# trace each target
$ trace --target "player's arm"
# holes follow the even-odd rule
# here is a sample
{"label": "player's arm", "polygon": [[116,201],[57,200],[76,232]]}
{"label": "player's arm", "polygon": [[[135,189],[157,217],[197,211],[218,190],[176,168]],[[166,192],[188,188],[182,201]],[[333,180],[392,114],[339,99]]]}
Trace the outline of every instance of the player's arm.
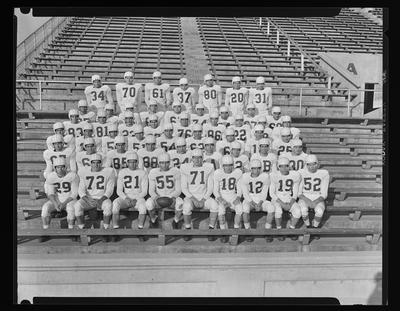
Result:
{"label": "player's arm", "polygon": [[174,175],[175,181],[175,189],[170,195],[170,197],[174,198],[178,197],[181,193],[182,192],[181,183],[181,175],[178,169]]}
{"label": "player's arm", "polygon": [[102,198],[101,198],[102,200],[105,196],[107,200],[109,198],[110,198],[113,193],[115,185],[116,175],[114,170],[111,170],[111,172],[107,181],[106,188],[105,192]]}
{"label": "player's arm", "polygon": [[[225,94],[225,106],[229,107],[230,109],[230,93],[228,89]],[[222,102],[222,97],[221,100]]]}
{"label": "player's arm", "polygon": [[270,189],[271,180],[270,182],[270,178],[268,175],[268,179],[267,177],[263,182],[262,193],[265,194],[265,198],[267,195],[269,187]]}
{"label": "player's arm", "polygon": [[84,92],[86,97],[86,100],[89,107],[92,103],[91,100],[91,95],[89,89],[89,87],[87,87]]}
{"label": "player's arm", "polygon": [[198,92],[198,102],[199,104],[203,104],[203,102],[204,96],[202,87],[199,87]]}
{"label": "player's arm", "polygon": [[244,103],[243,101],[244,105],[244,111],[246,111],[246,108],[248,104],[249,92],[249,91],[246,87],[246,92],[244,94]]}
{"label": "player's arm", "polygon": [[239,181],[239,188],[243,189],[242,190],[242,193],[245,201],[249,202],[253,201],[252,200],[249,193],[246,181],[243,175],[242,177]]}
{"label": "player's arm", "polygon": [[169,84],[165,91],[166,93],[166,105],[169,106],[171,105],[173,100],[172,96],[171,92],[172,93]]}
{"label": "player's arm", "polygon": [[323,177],[322,176],[321,185],[321,194],[320,198],[319,198],[321,202],[325,200],[327,200],[326,199],[328,195],[328,190],[330,179],[329,173],[327,170]]}
{"label": "player's arm", "polygon": [[117,102],[120,106],[122,102],[122,88],[120,84],[116,84],[116,96]]}
{"label": "player's arm", "polygon": [[204,199],[208,199],[211,195],[213,193],[214,183],[213,172],[208,175],[207,184],[207,190],[204,196]]}
{"label": "player's arm", "polygon": [[112,92],[110,87],[108,86],[107,85],[106,91],[106,95],[108,103],[113,104]]}
{"label": "player's arm", "polygon": [[293,191],[292,198],[296,200],[298,198],[299,192],[299,185],[302,179],[299,173],[296,172],[296,176],[293,181],[294,182],[293,187]]}
{"label": "player's arm", "polygon": [[274,180],[271,177],[271,180],[269,188],[269,193],[271,197],[271,199],[275,201],[279,199],[278,198],[276,194],[276,188]]}
{"label": "player's arm", "polygon": [[222,95],[222,90],[219,86],[217,93],[218,105],[219,108],[221,106],[223,102],[222,97],[223,93]]}
{"label": "player's arm", "polygon": [[87,195],[87,190],[85,182],[85,176],[83,175],[79,175],[79,179],[78,194],[81,199]]}
{"label": "player's arm", "polygon": [[113,150],[111,150],[107,152],[106,155],[106,159],[104,165],[104,167],[112,167],[112,155],[111,151]]}
{"label": "player's arm", "polygon": [[76,153],[74,152],[72,152],[70,156],[70,169],[72,172],[76,172],[77,170],[76,157]]}
{"label": "player's arm", "polygon": [[117,183],[117,188],[116,192],[118,196],[119,197],[123,199],[124,201],[127,197],[124,191],[124,185],[123,181],[120,174],[119,176],[118,174]]}
{"label": "player's arm", "polygon": [[248,104],[253,104],[254,96],[254,92],[251,88],[248,93]]}
{"label": "player's arm", "polygon": [[269,112],[270,113],[271,113],[272,105],[272,90],[271,88],[269,93],[268,91],[267,102],[267,109]]}
{"label": "player's arm", "polygon": [[145,85],[145,102],[147,105],[148,106],[149,106],[150,100],[150,90],[148,85]]}

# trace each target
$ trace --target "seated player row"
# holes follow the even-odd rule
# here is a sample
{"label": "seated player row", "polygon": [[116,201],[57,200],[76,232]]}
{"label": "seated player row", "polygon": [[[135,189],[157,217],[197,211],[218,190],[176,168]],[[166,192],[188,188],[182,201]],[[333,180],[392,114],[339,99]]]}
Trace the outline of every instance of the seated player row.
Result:
{"label": "seated player row", "polygon": [[[180,169],[171,166],[171,156],[165,152],[158,155],[158,167],[147,171],[139,168],[139,155],[134,151],[127,152],[127,168],[123,168],[117,174],[113,168],[103,166],[101,155],[96,153],[90,156],[90,167],[82,169],[78,174],[72,171],[68,172],[64,157],[54,160],[54,171],[47,176],[48,196],[50,200],[44,204],[42,211],[43,228],[48,228],[51,210],[67,210],[68,228],[73,228],[75,219],[79,228],[84,228],[84,211],[98,209],[103,211],[103,224],[105,229],[109,229],[111,218],[114,229],[119,227],[119,213],[121,209],[133,208],[139,212],[138,229],[143,228],[146,214],[150,215],[150,228],[159,227],[157,213],[160,208],[175,208],[175,216],[171,226],[177,230],[183,214],[184,229],[191,229],[191,216],[193,208],[203,208],[209,210],[209,229],[215,228],[218,219],[220,229],[226,229],[225,213],[230,210],[235,211],[234,228],[240,228],[242,219],[246,230],[250,228],[250,210],[262,211],[267,213],[266,229],[271,228],[274,218],[277,230],[281,228],[282,211],[288,211],[291,217],[288,227],[294,229],[301,216],[306,226],[310,226],[308,212],[309,208],[316,210],[312,226],[318,227],[325,208],[329,182],[329,172],[318,168],[318,162],[315,155],[306,156],[306,167],[298,171],[290,170],[288,158],[280,157],[277,163],[277,169],[269,174],[262,171],[261,160],[253,159],[250,164],[250,172],[243,173],[240,169],[234,168],[234,158],[228,154],[221,159],[222,168],[215,170],[212,164],[204,162],[204,151],[196,148],[191,155],[191,161],[182,165]],[[114,191],[115,182],[117,198],[112,202],[110,199]],[[221,238],[226,243],[226,237]],[[267,199],[269,193],[271,201]]]}
{"label": "seated player row", "polygon": [[[157,71],[152,74],[153,81],[145,84],[144,101],[148,106],[152,100],[157,103],[164,110],[170,106],[173,102],[178,102],[182,104],[186,110],[193,109],[196,103],[202,104],[207,108],[209,112],[217,110],[223,105],[228,106],[234,115],[239,112],[243,113],[245,107],[249,104],[253,104],[259,113],[269,113],[272,106],[272,89],[265,86],[265,79],[261,76],[256,79],[256,87],[248,89],[242,85],[241,78],[237,76],[232,78],[232,87],[227,89],[225,95],[225,101],[222,100],[222,90],[220,86],[215,84],[212,74],[206,74],[204,77],[204,85],[200,86],[197,93],[193,87],[189,87],[188,80],[184,77],[179,80],[179,87],[174,88],[172,92],[169,84],[162,82],[162,76],[161,72]],[[123,77],[125,81],[121,83],[117,83],[115,87],[118,106],[118,111],[124,112],[127,104],[133,104],[138,109],[141,102],[142,104],[142,83],[134,83],[132,72],[129,71],[124,73]],[[91,108],[97,109],[104,108],[107,103],[112,105],[115,108],[111,90],[109,86],[103,85],[99,75],[94,75],[91,77],[92,85],[86,87],[84,92],[87,102]]]}

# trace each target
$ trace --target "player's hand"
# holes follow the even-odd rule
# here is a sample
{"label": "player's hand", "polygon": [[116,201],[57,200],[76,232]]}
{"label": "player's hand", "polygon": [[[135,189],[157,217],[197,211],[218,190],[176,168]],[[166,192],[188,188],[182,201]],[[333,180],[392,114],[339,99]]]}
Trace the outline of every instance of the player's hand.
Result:
{"label": "player's hand", "polygon": [[236,205],[241,203],[240,198],[238,197],[233,201],[233,205]]}
{"label": "player's hand", "polygon": [[296,200],[292,198],[289,203],[289,208],[293,207],[292,206],[296,201]]}
{"label": "player's hand", "polygon": [[129,197],[129,200],[130,206],[134,207],[136,204],[137,200],[135,199],[130,199]]}
{"label": "player's hand", "polygon": [[257,204],[256,205],[256,211],[261,211],[262,209],[262,207],[263,201],[261,201]]}

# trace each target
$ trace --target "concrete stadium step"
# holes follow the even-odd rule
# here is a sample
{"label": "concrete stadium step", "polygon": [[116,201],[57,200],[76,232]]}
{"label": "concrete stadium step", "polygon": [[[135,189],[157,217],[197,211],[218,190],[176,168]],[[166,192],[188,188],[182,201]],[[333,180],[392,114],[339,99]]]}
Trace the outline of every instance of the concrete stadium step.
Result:
{"label": "concrete stadium step", "polygon": [[381,155],[382,153],[382,148],[370,148],[372,149],[366,148],[365,149],[350,147],[345,148],[337,147],[328,147],[324,146],[318,147],[311,147],[307,146],[305,153],[322,154],[348,154],[352,155],[363,154],[374,154]]}
{"label": "concrete stadium step", "polygon": [[379,139],[375,138],[352,138],[330,137],[324,137],[322,134],[321,137],[305,137],[304,140],[305,143],[314,143],[319,144],[323,143],[330,144],[350,145],[357,144],[379,145],[381,146],[382,144],[382,138]]}
{"label": "concrete stadium step", "polygon": [[346,200],[338,200],[336,199],[332,202],[333,206],[337,207],[356,206],[365,207],[369,207],[373,208],[374,207],[378,208],[382,208],[383,204],[383,202],[382,197],[370,197],[367,199],[355,197],[348,197],[344,199]]}

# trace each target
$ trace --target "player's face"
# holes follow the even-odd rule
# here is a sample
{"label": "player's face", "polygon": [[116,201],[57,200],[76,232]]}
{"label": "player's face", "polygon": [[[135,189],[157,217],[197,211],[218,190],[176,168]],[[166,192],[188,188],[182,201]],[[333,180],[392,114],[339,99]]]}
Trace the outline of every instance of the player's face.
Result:
{"label": "player's face", "polygon": [[59,134],[63,136],[64,136],[64,129],[60,128],[61,129],[56,129],[55,132],[55,134]]}
{"label": "player's face", "polygon": [[97,172],[101,170],[101,161],[91,161],[91,170]]}
{"label": "player's face", "polygon": [[194,166],[199,167],[201,167],[203,163],[203,157],[201,156],[194,156],[196,157],[192,157],[193,162]]}
{"label": "player's face", "polygon": [[205,146],[205,150],[208,154],[212,154],[214,151],[214,144],[206,144]]}
{"label": "player's face", "polygon": [[92,137],[93,133],[93,130],[89,129],[91,130],[84,130],[84,136],[87,137]]}
{"label": "player's face", "polygon": [[257,111],[253,108],[249,108],[248,110],[247,108],[248,114],[248,115],[254,117],[256,112]]}
{"label": "player's face", "polygon": [[183,120],[181,117],[180,121],[181,125],[185,127],[187,127],[189,124],[189,119],[184,118]]}
{"label": "player's face", "polygon": [[196,111],[199,116],[203,116],[204,114],[204,109],[202,108],[198,108],[200,109],[196,109]]}
{"label": "player's face", "polygon": [[231,151],[232,156],[234,157],[238,157],[240,154],[240,149],[232,148]]}
{"label": "player's face", "polygon": [[116,149],[118,153],[123,153],[125,150],[125,143],[119,143],[117,144],[116,145]]}
{"label": "player's face", "polygon": [[109,131],[108,133],[111,138],[115,138],[117,136],[118,132],[119,131]]}
{"label": "player's face", "polygon": [[293,145],[292,150],[295,155],[300,155],[302,152],[302,146],[294,146]]}
{"label": "player's face", "polygon": [[89,145],[85,145],[84,147],[87,152],[87,154],[92,154],[96,151],[95,149],[95,145],[93,144],[87,144]]}
{"label": "player's face", "polygon": [[228,174],[232,173],[232,172],[234,168],[233,164],[228,164],[230,165],[223,165],[223,171]]}
{"label": "player's face", "polygon": [[177,147],[177,152],[181,154],[187,153],[186,152],[186,145],[181,145],[183,146],[177,146],[176,149]]}
{"label": "player's face", "polygon": [[180,84],[181,89],[183,90],[187,90],[188,88],[188,84]]}
{"label": "player's face", "polygon": [[132,170],[136,170],[137,168],[138,161],[136,160],[128,160],[127,162],[128,168]]}
{"label": "player's face", "polygon": [[155,143],[146,143],[146,150],[149,151],[154,151],[155,149]]}
{"label": "player's face", "polygon": [[106,117],[98,117],[98,122],[101,124],[105,124],[106,122]]}
{"label": "player's face", "polygon": [[149,121],[149,123],[150,127],[154,128],[154,129],[158,127],[158,120],[153,120]]}
{"label": "player's face", "polygon": [[149,111],[153,113],[157,112],[157,105],[153,104],[152,104],[150,105],[149,106]]}
{"label": "player's face", "polygon": [[196,139],[201,139],[202,135],[202,131],[193,131],[193,137]]}
{"label": "player's face", "polygon": [[261,171],[261,167],[252,167],[251,170],[251,176],[254,177],[258,177],[260,175]]}
{"label": "player's face", "polygon": [[222,119],[226,120],[229,116],[229,112],[225,111],[222,111],[220,114]]}
{"label": "player's face", "polygon": [[291,135],[282,135],[281,137],[283,142],[288,143],[290,141],[291,137]]}
{"label": "player's face", "polygon": [[132,126],[134,123],[134,121],[132,117],[128,117],[130,118],[125,118],[125,124],[128,126]]}
{"label": "player's face", "polygon": [[226,138],[228,142],[231,142],[235,140],[235,136],[233,135],[227,135]]}
{"label": "player's face", "polygon": [[131,76],[127,76],[129,77],[125,77],[124,80],[126,83],[131,85],[132,83],[133,85],[133,77]]}
{"label": "player's face", "polygon": [[244,120],[242,119],[239,119],[235,120],[235,126],[240,127],[242,127],[244,122]]}
{"label": "player's face", "polygon": [[78,110],[83,114],[86,114],[88,111],[88,106],[81,106],[79,108],[78,106]]}
{"label": "player's face", "polygon": [[112,109],[107,109],[105,110],[106,112],[107,117],[109,117],[113,116],[114,112],[114,110]]}
{"label": "player's face", "polygon": [[240,89],[241,85],[241,82],[234,82],[233,85],[233,89],[237,89],[236,90]]}
{"label": "player's face", "polygon": [[62,151],[64,144],[63,142],[56,142],[58,143],[53,143],[53,146],[56,151]]}
{"label": "player's face", "polygon": [[281,112],[273,112],[272,114],[274,119],[277,120],[280,118],[281,114]]}
{"label": "player's face", "polygon": [[94,82],[93,80],[93,85],[96,89],[97,88],[101,87],[101,80],[96,80]]}
{"label": "player's face", "polygon": [[70,118],[71,123],[75,124],[79,123],[79,115],[71,115]]}
{"label": "player's face", "polygon": [[169,170],[170,164],[170,162],[168,161],[163,161],[158,163],[160,168],[162,171],[166,171]]}
{"label": "player's face", "polygon": [[178,114],[181,113],[182,109],[182,106],[180,105],[177,105],[173,106],[173,111]]}
{"label": "player's face", "polygon": [[291,122],[287,121],[283,122],[282,121],[282,126],[285,127],[290,128],[291,124]]}
{"label": "player's face", "polygon": [[161,85],[162,79],[161,77],[154,77],[153,80],[156,85]]}
{"label": "player's face", "polygon": [[144,139],[144,132],[137,132],[139,133],[135,133],[135,137],[140,141]]}
{"label": "player's face", "polygon": [[316,162],[312,162],[314,163],[308,163],[306,164],[308,169],[311,173],[315,173],[316,172],[318,168],[318,163]]}
{"label": "player's face", "polygon": [[266,121],[262,121],[257,123],[260,124],[264,126],[265,129],[267,126],[267,122]]}
{"label": "player's face", "polygon": [[214,83],[215,82],[211,79],[206,81],[206,85],[209,87],[212,87]]}
{"label": "player's face", "polygon": [[289,165],[281,165],[279,166],[278,167],[279,171],[283,174],[286,175],[289,173]]}
{"label": "player's face", "polygon": [[210,121],[211,125],[216,126],[218,125],[218,118],[210,118]]}
{"label": "player's face", "polygon": [[167,138],[172,138],[173,136],[173,130],[171,129],[168,129],[164,130],[164,133]]}
{"label": "player's face", "polygon": [[264,132],[262,131],[257,131],[253,132],[255,133],[255,138],[258,140],[262,138],[263,138]]}
{"label": "player's face", "polygon": [[256,85],[256,89],[259,90],[263,90],[265,86],[265,83],[257,83]]}
{"label": "player's face", "polygon": [[261,154],[266,155],[268,154],[269,150],[269,145],[260,145],[259,148]]}
{"label": "player's face", "polygon": [[55,166],[55,169],[54,167],[56,174],[57,172],[57,175],[61,176],[65,176],[66,172],[66,168],[65,165],[57,165],[59,166]]}

